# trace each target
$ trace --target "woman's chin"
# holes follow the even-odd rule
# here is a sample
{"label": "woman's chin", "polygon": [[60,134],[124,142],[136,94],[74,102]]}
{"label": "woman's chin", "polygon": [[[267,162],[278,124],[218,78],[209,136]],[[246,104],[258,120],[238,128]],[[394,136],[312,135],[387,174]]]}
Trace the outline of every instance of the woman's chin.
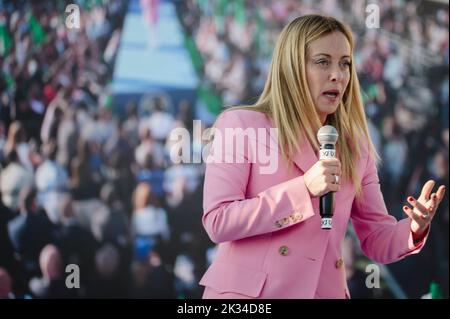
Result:
{"label": "woman's chin", "polygon": [[333,107],[327,106],[328,107],[319,108],[318,112],[321,118],[326,118],[327,116],[332,114],[336,112],[337,108],[337,104],[334,108],[334,105]]}

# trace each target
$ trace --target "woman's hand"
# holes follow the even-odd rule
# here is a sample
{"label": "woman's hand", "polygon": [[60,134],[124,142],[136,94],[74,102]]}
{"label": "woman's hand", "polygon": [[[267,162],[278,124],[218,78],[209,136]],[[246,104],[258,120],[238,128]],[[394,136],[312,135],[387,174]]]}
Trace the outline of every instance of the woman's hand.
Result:
{"label": "woman's hand", "polygon": [[444,196],[445,192],[445,187],[446,186],[442,185],[438,188],[437,192],[430,195],[435,184],[434,180],[430,180],[425,183],[422,189],[420,197],[416,199],[412,196],[408,196],[407,201],[414,207],[404,206],[403,208],[404,212],[411,218],[411,230],[415,239],[422,239],[425,232],[429,226],[435,214],[438,207]]}
{"label": "woman's hand", "polygon": [[[335,158],[331,159],[321,160],[315,163],[303,176],[305,184],[309,192],[311,197],[318,197],[323,195],[331,191],[335,192],[340,190],[341,176],[341,164],[339,160]],[[336,175],[338,183],[336,183],[336,179]]]}

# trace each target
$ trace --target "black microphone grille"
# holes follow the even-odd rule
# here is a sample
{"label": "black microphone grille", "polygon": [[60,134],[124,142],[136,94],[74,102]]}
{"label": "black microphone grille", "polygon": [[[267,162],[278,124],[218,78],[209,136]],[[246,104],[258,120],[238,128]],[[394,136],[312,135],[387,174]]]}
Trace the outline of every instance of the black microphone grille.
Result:
{"label": "black microphone grille", "polygon": [[321,145],[328,144],[332,144],[334,145],[337,141],[339,136],[337,131],[333,126],[329,125],[324,125],[326,126],[321,127],[318,132],[317,134],[317,138],[319,142]]}

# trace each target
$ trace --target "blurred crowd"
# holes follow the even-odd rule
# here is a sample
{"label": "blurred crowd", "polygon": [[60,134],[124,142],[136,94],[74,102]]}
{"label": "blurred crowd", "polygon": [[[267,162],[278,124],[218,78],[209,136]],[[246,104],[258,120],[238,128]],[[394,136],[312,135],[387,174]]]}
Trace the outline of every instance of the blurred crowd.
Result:
{"label": "blurred crowd", "polygon": [[[0,65],[1,116],[0,121],[0,298],[122,297],[143,298],[200,298],[201,291],[197,283],[206,266],[206,249],[211,245],[201,228],[202,165],[172,165],[169,156],[170,142],[167,137],[172,127],[193,127],[189,114],[190,104],[182,100],[176,115],[170,113],[167,99],[163,96],[149,96],[139,103],[132,101],[126,106],[126,116],[121,118],[115,115],[109,86],[128,2],[121,0],[107,1],[78,1],[81,15],[79,29],[66,28],[65,8],[69,1],[1,1],[0,6]],[[80,289],[66,289],[68,275],[74,283],[80,282]],[[79,272],[74,272],[66,265],[77,265]]]}
{"label": "blurred crowd", "polygon": [[[172,128],[183,127],[192,132],[196,106],[184,100],[176,108],[165,94],[151,94],[122,106],[116,105],[109,89],[128,1],[124,0],[99,1],[93,0],[75,1],[81,8],[80,28],[70,29],[65,25],[67,0],[45,1],[0,1],[0,298],[117,297],[140,298],[199,298],[203,290],[198,282],[214,254],[214,248],[201,225],[204,166],[200,164],[176,164],[170,158],[173,142],[168,138]],[[388,210],[398,218],[407,193],[418,194],[420,186],[429,178],[448,186],[448,5],[426,5],[417,1],[379,1],[382,31],[365,28],[365,1],[273,1],[259,0],[213,1],[187,0],[175,1],[183,27],[201,55],[200,85],[220,97],[223,106],[253,102],[262,90],[276,39],[283,26],[295,16],[315,12],[330,14],[350,22],[356,39],[355,55],[372,136],[383,160],[379,171]],[[420,255],[395,265],[400,270],[392,269],[409,296],[416,297],[425,293],[431,280],[439,282],[448,297],[448,195],[441,205],[426,247]],[[364,289],[364,260],[351,235],[344,245],[351,297],[390,297],[388,289],[381,295]],[[79,265],[80,289],[67,289],[68,264]],[[409,285],[400,276],[418,277]],[[192,153],[202,150],[194,141],[190,148]],[[118,107],[124,110],[119,117],[114,111]]]}
{"label": "blurred crowd", "polygon": [[[180,15],[187,32],[194,41],[203,59],[203,67],[200,77],[203,84],[218,94],[224,106],[253,103],[261,92],[266,78],[273,48],[280,30],[292,19],[300,15],[318,13],[335,16],[351,26],[356,43],[355,62],[359,76],[371,135],[382,160],[379,172],[383,194],[389,211],[399,219],[404,218],[401,208],[408,194],[420,194],[421,187],[429,178],[448,187],[448,172],[449,124],[448,120],[449,14],[448,4],[434,1],[397,1],[383,0],[370,2],[377,5],[380,13],[379,28],[367,28],[366,19],[373,10],[366,11],[367,1],[337,1],[333,0],[313,1],[284,0],[275,2],[266,0],[244,1],[210,1],[190,0],[178,2]],[[448,283],[449,213],[447,195],[434,222],[432,235],[422,254],[413,257],[408,261],[398,263],[391,267],[408,296],[419,297],[426,292],[431,281],[438,282],[448,297]],[[353,246],[354,254],[361,254],[356,245],[346,245],[346,249]],[[407,278],[412,273],[417,274],[417,280],[412,281]],[[362,280],[356,285],[365,285],[361,275]]]}

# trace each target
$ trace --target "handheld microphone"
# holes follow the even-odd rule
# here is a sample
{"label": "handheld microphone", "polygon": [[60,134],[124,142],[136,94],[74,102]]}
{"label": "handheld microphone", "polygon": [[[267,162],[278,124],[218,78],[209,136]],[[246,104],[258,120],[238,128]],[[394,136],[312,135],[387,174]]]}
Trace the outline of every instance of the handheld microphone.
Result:
{"label": "handheld microphone", "polygon": [[[317,136],[320,146],[320,160],[332,158],[336,157],[335,147],[338,137],[338,133],[334,126],[326,125],[319,129]],[[334,192],[330,192],[320,197],[320,215],[322,219],[321,228],[324,229],[332,229],[332,219],[334,211]]]}

